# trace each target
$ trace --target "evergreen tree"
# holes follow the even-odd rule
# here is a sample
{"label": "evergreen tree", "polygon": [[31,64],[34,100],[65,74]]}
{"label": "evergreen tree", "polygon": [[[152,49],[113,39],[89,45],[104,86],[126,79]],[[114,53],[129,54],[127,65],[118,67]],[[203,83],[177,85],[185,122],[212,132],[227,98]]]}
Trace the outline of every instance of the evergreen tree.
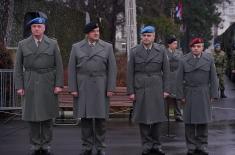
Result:
{"label": "evergreen tree", "polygon": [[183,47],[184,51],[189,51],[189,47],[188,46],[189,42],[192,37],[202,37],[205,41],[205,46],[207,47],[209,46],[209,42],[212,38],[212,27],[213,25],[217,25],[221,22],[220,13],[219,11],[218,13],[217,5],[225,1],[230,2],[227,0],[183,0],[183,18],[182,23],[184,26],[185,31],[183,39]]}
{"label": "evergreen tree", "polygon": [[140,32],[140,29],[142,25],[147,25],[149,24],[155,26],[157,30],[157,42],[161,42],[164,43],[167,37],[171,35],[180,36],[180,25],[179,23],[175,23],[174,18],[174,13],[177,0],[157,0],[159,1],[153,0],[148,0],[144,1],[140,0],[137,0],[137,14],[138,28],[138,32]]}

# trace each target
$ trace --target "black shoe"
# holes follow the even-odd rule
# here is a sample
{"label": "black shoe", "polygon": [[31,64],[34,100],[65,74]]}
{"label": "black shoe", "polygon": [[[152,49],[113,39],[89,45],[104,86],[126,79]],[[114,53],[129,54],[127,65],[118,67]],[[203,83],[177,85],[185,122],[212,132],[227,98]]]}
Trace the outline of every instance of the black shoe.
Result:
{"label": "black shoe", "polygon": [[41,154],[41,150],[34,150],[34,151],[29,154],[31,155],[40,155]]}
{"label": "black shoe", "polygon": [[53,155],[51,151],[47,149],[43,149],[42,151],[41,149],[41,155]]}
{"label": "black shoe", "polygon": [[175,116],[175,121],[178,122],[183,122],[183,118],[180,116],[176,117]]}
{"label": "black shoe", "polygon": [[224,92],[224,90],[221,90],[221,96],[219,97],[223,98],[227,98],[227,97]]}
{"label": "black shoe", "polygon": [[47,155],[46,151],[45,153],[44,150],[40,149],[38,150],[34,150],[32,154],[33,155]]}
{"label": "black shoe", "polygon": [[48,150],[38,149],[40,150],[36,150],[31,153],[31,155],[54,155]]}
{"label": "black shoe", "polygon": [[187,155],[194,155],[195,151],[191,150],[188,150]]}
{"label": "black shoe", "polygon": [[82,155],[92,155],[92,150],[86,150],[81,153],[79,154]]}
{"label": "black shoe", "polygon": [[142,153],[142,155],[150,155],[151,154],[151,150],[144,150]]}
{"label": "black shoe", "polygon": [[152,149],[151,152],[158,155],[165,155],[165,153],[162,149],[158,148],[156,149]]}
{"label": "black shoe", "polygon": [[98,150],[97,153],[97,155],[105,155],[105,152],[101,150]]}
{"label": "black shoe", "polygon": [[224,93],[223,95],[222,93],[221,98],[227,98],[227,97]]}
{"label": "black shoe", "polygon": [[206,150],[202,150],[196,149],[195,152],[195,154],[202,155],[209,155],[209,154]]}

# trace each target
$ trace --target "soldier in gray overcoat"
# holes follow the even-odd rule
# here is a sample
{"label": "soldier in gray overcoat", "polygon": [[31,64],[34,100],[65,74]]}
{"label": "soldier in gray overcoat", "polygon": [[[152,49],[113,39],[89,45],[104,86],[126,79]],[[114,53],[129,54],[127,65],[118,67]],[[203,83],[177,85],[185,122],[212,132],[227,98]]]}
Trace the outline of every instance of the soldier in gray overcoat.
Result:
{"label": "soldier in gray overcoat", "polygon": [[169,79],[170,87],[170,95],[167,99],[166,97],[166,101],[168,105],[173,104],[174,108],[174,117],[176,121],[181,122],[183,121],[182,117],[181,108],[181,101],[176,99],[176,76],[179,66],[180,59],[182,58],[183,54],[181,50],[177,49],[178,43],[175,37],[170,37],[169,39],[168,37],[167,44],[168,48],[167,49],[167,54],[169,59],[170,69]]}
{"label": "soldier in gray overcoat", "polygon": [[75,113],[77,113],[77,117],[81,118],[82,146],[83,146],[82,155],[91,155],[93,146],[95,146],[97,150],[97,155],[103,155],[105,154],[104,150],[105,146],[104,142],[105,140],[105,134],[106,130],[105,123],[109,113],[109,99],[113,94],[116,84],[116,77],[117,71],[116,62],[114,54],[112,45],[100,39],[99,27],[97,23],[91,22],[86,25],[84,31],[86,35],[85,39],[77,43],[72,46],[72,50],[70,56],[68,69],[69,77],[68,82],[69,90],[75,99]]}
{"label": "soldier in gray overcoat", "polygon": [[161,148],[159,128],[161,123],[162,122],[166,121],[164,98],[169,95],[169,86],[168,82],[169,68],[169,64],[166,52],[166,48],[164,46],[154,43],[155,35],[155,28],[152,26],[145,26],[141,31],[141,44],[138,45],[131,49],[128,64],[127,81],[129,98],[134,101],[133,120],[139,124],[140,132],[143,148],[142,155],[147,155],[151,153],[156,153],[161,155],[165,154]]}
{"label": "soldier in gray overcoat", "polygon": [[190,155],[197,153],[204,155],[208,154],[207,146],[208,144],[208,124],[211,120],[211,108],[212,100],[218,97],[218,81],[216,73],[215,65],[212,57],[208,54],[203,52],[203,39],[199,38],[193,38],[190,44],[191,52],[187,54],[183,57],[179,67],[177,78],[177,98],[182,100],[184,103],[184,116],[185,130],[186,142],[188,151],[187,154]]}
{"label": "soldier in gray overcoat", "polygon": [[50,147],[49,145],[52,139],[52,119],[58,116],[58,98],[57,94],[62,91],[63,83],[63,66],[61,56],[58,45],[56,40],[51,39],[44,35],[45,27],[45,22],[46,22],[44,18],[39,17],[32,20],[28,24],[28,26],[31,26],[32,35],[29,37],[19,42],[18,49],[16,55],[16,62],[14,70],[14,74],[15,86],[17,90],[17,93],[23,97],[22,104],[23,120],[28,122],[30,127],[30,142],[32,145],[32,153],[50,154]]}

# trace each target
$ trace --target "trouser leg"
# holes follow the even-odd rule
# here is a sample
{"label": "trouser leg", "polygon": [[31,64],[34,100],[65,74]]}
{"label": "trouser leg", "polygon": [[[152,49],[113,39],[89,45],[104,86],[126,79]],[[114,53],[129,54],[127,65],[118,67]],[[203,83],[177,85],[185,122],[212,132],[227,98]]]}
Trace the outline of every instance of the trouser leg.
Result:
{"label": "trouser leg", "polygon": [[226,97],[224,90],[225,92],[224,79],[224,75],[222,74],[220,74],[218,75],[219,81],[220,95],[221,98],[226,98],[227,96]]}
{"label": "trouser leg", "polygon": [[174,115],[176,119],[178,117],[182,119],[181,105],[180,101],[175,99],[174,100]]}
{"label": "trouser leg", "polygon": [[197,145],[197,149],[205,151],[207,151],[208,143],[208,124],[198,124],[196,128],[196,133]]}
{"label": "trouser leg", "polygon": [[144,153],[145,152],[147,152],[152,149],[153,145],[152,140],[153,142],[151,135],[151,125],[145,124],[140,123],[139,125],[141,140]]}
{"label": "trouser leg", "polygon": [[32,145],[32,149],[35,150],[39,150],[41,147],[41,122],[33,122],[32,121],[28,122],[29,124],[29,136],[30,144]]}
{"label": "trouser leg", "polygon": [[185,132],[186,144],[188,151],[194,151],[196,148],[196,143],[197,145],[196,140],[196,125],[194,124],[185,124]]}
{"label": "trouser leg", "polygon": [[42,149],[49,149],[49,145],[52,139],[52,121],[50,118],[50,120],[35,122],[29,122],[30,134],[29,132],[30,142],[31,143],[33,148],[31,148],[35,150]]}
{"label": "trouser leg", "polygon": [[93,120],[95,120],[95,143],[97,150],[101,150],[105,148],[106,147],[105,142],[106,125],[106,120],[104,119],[97,118]]}
{"label": "trouser leg", "polygon": [[153,142],[152,147],[155,149],[160,149],[161,148],[160,135],[160,131],[161,123],[155,123],[151,125],[151,130],[152,144]]}
{"label": "trouser leg", "polygon": [[81,131],[82,143],[82,147],[84,148],[81,148],[85,151],[88,150],[92,150],[92,148],[94,143],[94,139],[93,124],[93,120],[89,118],[81,118]]}
{"label": "trouser leg", "polygon": [[219,74],[218,76],[219,80],[219,84],[220,90],[224,90],[225,89],[224,84],[224,75],[223,74]]}
{"label": "trouser leg", "polygon": [[50,144],[52,140],[53,134],[53,123],[52,119],[44,121],[41,122],[42,134],[42,145],[43,149],[49,150],[50,148]]}
{"label": "trouser leg", "polygon": [[165,112],[168,118],[169,116],[169,111],[170,105],[172,105],[174,110],[174,117],[176,120],[177,121],[183,121],[181,109],[181,102],[175,98],[169,98],[165,99],[165,100],[167,104],[165,104]]}

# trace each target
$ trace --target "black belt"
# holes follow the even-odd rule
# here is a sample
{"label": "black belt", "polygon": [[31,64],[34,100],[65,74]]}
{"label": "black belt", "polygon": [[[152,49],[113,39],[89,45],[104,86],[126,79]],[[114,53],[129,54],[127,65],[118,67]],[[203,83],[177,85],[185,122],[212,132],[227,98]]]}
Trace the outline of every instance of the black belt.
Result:
{"label": "black belt", "polygon": [[208,87],[210,85],[208,84],[192,85],[186,84],[185,84],[185,87],[197,88],[198,87]]}
{"label": "black belt", "polygon": [[106,73],[100,72],[78,72],[78,75],[82,75],[92,77],[99,77],[106,76]]}
{"label": "black belt", "polygon": [[137,74],[150,76],[148,77],[152,76],[156,76],[154,75],[161,76],[162,76],[162,73],[160,72],[134,72]]}
{"label": "black belt", "polygon": [[25,71],[31,71],[36,72],[41,74],[50,72],[55,70],[55,68],[25,68]]}

